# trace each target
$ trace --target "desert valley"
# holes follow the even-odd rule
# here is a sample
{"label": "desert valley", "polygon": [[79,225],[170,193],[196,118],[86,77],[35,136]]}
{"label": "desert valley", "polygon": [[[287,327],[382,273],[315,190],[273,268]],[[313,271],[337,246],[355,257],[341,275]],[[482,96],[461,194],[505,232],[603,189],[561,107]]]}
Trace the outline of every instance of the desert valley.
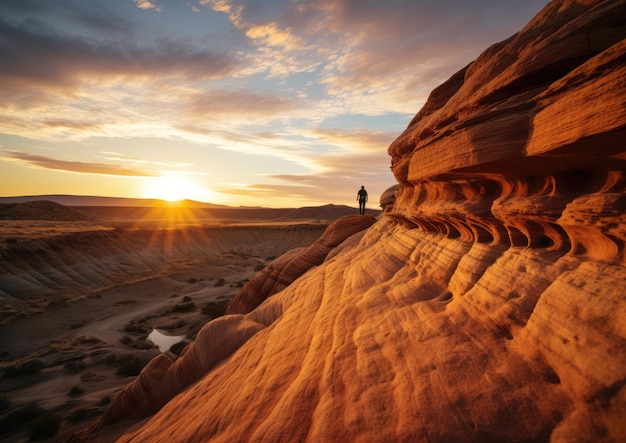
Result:
{"label": "desert valley", "polygon": [[[61,196],[35,196],[19,199],[0,199],[0,224],[1,258],[0,289],[2,298],[0,331],[3,374],[0,384],[4,413],[0,438],[10,441],[28,439],[30,435],[62,421],[65,438],[102,413],[114,395],[152,359],[164,352],[175,358],[208,320],[223,315],[228,303],[252,277],[279,256],[295,248],[308,246],[321,236],[329,222],[342,215],[357,212],[354,208],[335,206],[288,209],[207,207],[195,202],[172,203],[168,202]],[[79,204],[71,207],[59,203]]]}
{"label": "desert valley", "polygon": [[[554,0],[515,35],[488,48],[475,60],[432,91],[426,103],[387,149],[395,183],[380,196],[380,209],[359,216],[356,209],[339,206],[287,209],[174,206],[152,201],[149,206],[77,205],[74,200],[5,202],[0,208],[1,438],[10,441],[45,440],[75,442],[509,442],[626,442],[626,39],[625,0]],[[179,343],[160,344],[164,334]]]}

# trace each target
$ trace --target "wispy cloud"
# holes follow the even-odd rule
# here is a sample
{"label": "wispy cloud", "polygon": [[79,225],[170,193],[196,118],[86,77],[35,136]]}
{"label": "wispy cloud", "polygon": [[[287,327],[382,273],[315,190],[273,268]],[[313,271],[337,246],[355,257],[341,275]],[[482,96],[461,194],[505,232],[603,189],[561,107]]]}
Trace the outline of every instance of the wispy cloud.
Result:
{"label": "wispy cloud", "polygon": [[0,72],[0,83],[4,91],[14,96],[38,88],[76,88],[86,82],[90,83],[98,79],[109,79],[131,78],[140,79],[166,77],[187,78],[195,81],[221,78],[230,74],[240,63],[227,53],[194,47],[182,40],[162,38],[152,42],[127,41],[114,38],[96,40],[73,35],[40,25],[36,26],[27,23],[19,24],[0,19],[0,58],[3,62],[3,68]]}
{"label": "wispy cloud", "polygon": [[149,165],[161,167],[174,168],[184,168],[188,167],[193,166],[193,163],[185,162],[174,162],[152,161],[147,160],[136,157],[131,157],[121,153],[113,152],[109,152],[103,151],[104,159],[119,162],[123,162],[135,164],[140,165]]}
{"label": "wispy cloud", "polygon": [[88,174],[110,175],[121,176],[133,176],[144,177],[157,176],[157,174],[142,170],[130,169],[115,165],[100,163],[93,163],[61,160],[49,157],[29,154],[21,152],[4,150],[5,155],[1,159],[7,161],[18,161],[29,166],[34,167],[69,172]]}
{"label": "wispy cloud", "polygon": [[387,131],[374,131],[361,128],[351,129],[353,128],[333,128],[331,129],[315,129],[309,132],[310,135],[316,138],[319,142],[331,144],[345,148],[360,151],[371,151],[381,153],[398,135]]}
{"label": "wispy cloud", "polygon": [[150,9],[154,9],[157,11],[161,12],[161,7],[154,2],[155,1],[145,0],[134,0],[134,2],[139,9],[147,10]]}
{"label": "wispy cloud", "polygon": [[275,114],[282,113],[294,108],[297,104],[297,100],[290,98],[283,98],[275,94],[270,94],[236,90],[212,90],[204,92],[193,97],[190,101],[190,110],[191,114],[202,117],[211,116],[223,116],[227,115],[242,116],[246,118],[250,116],[267,117]]}
{"label": "wispy cloud", "polygon": [[[352,196],[358,183],[382,191],[394,182],[386,149],[424,103],[430,91],[476,57],[484,48],[513,34],[549,0],[442,0],[435,2],[416,0],[199,0],[191,2],[165,2],[161,0],[127,0],[119,2],[86,2],[82,0],[34,0],[0,1],[0,140],[5,146],[0,167],[15,161],[32,168],[115,176],[150,176],[156,170],[172,169],[196,176],[208,188],[216,188],[229,195],[277,201],[281,204],[337,201],[337,195]],[[53,146],[57,157],[32,155],[33,146]],[[227,188],[229,181],[244,184]]]}

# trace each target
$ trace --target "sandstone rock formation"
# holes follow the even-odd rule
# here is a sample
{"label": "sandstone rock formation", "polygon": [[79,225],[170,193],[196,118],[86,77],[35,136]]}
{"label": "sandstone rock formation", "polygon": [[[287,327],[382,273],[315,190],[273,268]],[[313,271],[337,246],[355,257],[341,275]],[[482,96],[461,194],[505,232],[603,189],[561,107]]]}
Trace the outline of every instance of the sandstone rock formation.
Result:
{"label": "sandstone rock formation", "polygon": [[393,207],[395,203],[396,194],[400,188],[398,184],[392,186],[383,192],[380,197],[380,205],[384,212],[390,211]]}
{"label": "sandstone rock formation", "polygon": [[[394,206],[367,230],[352,235],[329,252],[322,263],[270,297],[249,313],[227,316],[204,326],[204,353],[183,356],[199,360],[229,355],[203,374],[179,372],[152,382],[149,367],[140,378],[169,393],[194,377],[199,381],[177,395],[146,423],[122,437],[121,441],[330,441],[626,441],[626,266],[623,247],[626,241],[626,145],[626,0],[560,0],[551,3],[517,35],[486,50],[478,59],[437,89],[403,134],[389,147],[393,172],[399,184]],[[295,253],[284,261],[296,263]]]}
{"label": "sandstone rock formation", "polygon": [[320,238],[307,248],[293,249],[276,260],[253,278],[239,293],[231,302],[228,307],[226,313],[229,314],[250,312],[268,297],[287,287],[300,276],[313,267],[321,264],[331,250],[352,235],[369,227],[375,222],[375,218],[370,215],[344,216],[334,222],[324,233]]}
{"label": "sandstone rock formation", "polygon": [[[175,395],[206,374],[245,343],[248,339],[273,322],[276,316],[276,311],[272,311],[269,315],[257,315],[248,318],[241,315],[228,315],[210,322],[200,332],[193,343],[184,352],[175,363],[167,355],[162,355],[150,362],[142,371],[139,376],[118,395],[107,409],[101,420],[104,424],[114,422],[127,417],[139,417],[155,413]],[[321,263],[330,251],[352,235],[367,228],[375,222],[375,218],[368,215],[345,216],[331,224],[320,238],[307,248],[296,248],[277,259],[245,286],[228,307],[227,314],[240,314],[250,312],[264,300],[287,286],[308,270]]]}

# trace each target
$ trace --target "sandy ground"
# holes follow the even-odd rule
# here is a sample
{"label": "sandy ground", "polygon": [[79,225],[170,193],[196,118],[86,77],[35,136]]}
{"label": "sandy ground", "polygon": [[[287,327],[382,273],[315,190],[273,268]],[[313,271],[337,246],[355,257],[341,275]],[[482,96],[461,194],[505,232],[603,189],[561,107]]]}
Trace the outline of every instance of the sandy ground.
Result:
{"label": "sandy ground", "polygon": [[[91,424],[121,388],[128,384],[146,363],[161,351],[146,338],[154,328],[168,335],[185,336],[182,345],[167,352],[174,359],[205,323],[222,314],[228,302],[269,260],[282,252],[273,253],[264,246],[265,259],[261,259],[258,254],[220,254],[219,260],[195,261],[185,269],[178,268],[130,283],[97,291],[90,290],[88,297],[69,303],[49,304],[42,312],[16,319],[0,327],[0,372],[3,376],[0,380],[0,441],[27,441],[38,425],[34,417],[45,416],[62,421],[59,433],[48,441],[61,441]],[[67,230],[88,230],[84,225],[61,228],[40,223],[32,229],[5,230],[5,236],[25,235],[41,238],[60,235]],[[108,228],[99,226],[95,230]]]}

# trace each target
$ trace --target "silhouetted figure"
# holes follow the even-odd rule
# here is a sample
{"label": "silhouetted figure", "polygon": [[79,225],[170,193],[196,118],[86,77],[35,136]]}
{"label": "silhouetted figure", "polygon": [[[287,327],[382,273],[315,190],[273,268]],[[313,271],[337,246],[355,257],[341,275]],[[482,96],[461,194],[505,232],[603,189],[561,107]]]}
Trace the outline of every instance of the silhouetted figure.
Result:
{"label": "silhouetted figure", "polygon": [[368,199],[367,191],[365,190],[364,186],[361,186],[361,188],[358,192],[357,195],[357,199],[359,203],[359,213],[364,215],[365,211],[365,205]]}

